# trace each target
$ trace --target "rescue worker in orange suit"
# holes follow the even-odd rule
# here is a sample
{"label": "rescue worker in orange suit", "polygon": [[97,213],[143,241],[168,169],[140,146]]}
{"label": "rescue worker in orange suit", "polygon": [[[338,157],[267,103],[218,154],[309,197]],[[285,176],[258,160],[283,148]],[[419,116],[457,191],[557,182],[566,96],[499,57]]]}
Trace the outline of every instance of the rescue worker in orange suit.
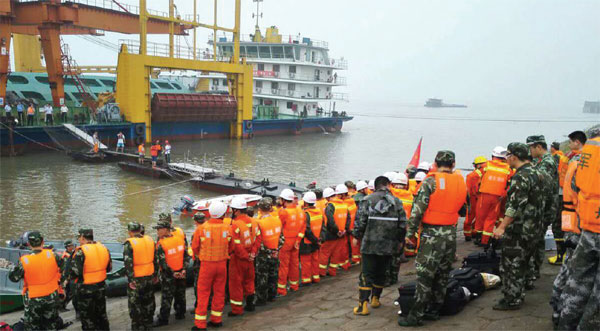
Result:
{"label": "rescue worker in orange suit", "polygon": [[[419,246],[404,246],[405,243],[400,242],[400,245],[392,255],[392,258],[387,271],[386,269],[386,277],[385,286],[390,286],[397,283],[400,266],[403,263],[407,262],[406,256],[415,256]],[[389,189],[393,196],[399,199],[401,203],[406,215],[410,215],[413,203],[413,195],[408,189],[408,177],[403,173],[397,173],[393,180],[391,182]]]}
{"label": "rescue worker in orange suit", "polygon": [[[198,276],[200,268],[200,261],[197,256],[193,254],[192,246],[189,247],[188,252],[192,251],[191,256],[193,265],[194,277],[193,276],[194,282],[194,291],[195,301],[193,310],[190,312],[195,315],[195,308],[198,302],[197,291],[197,284]],[[196,229],[201,226],[205,223],[205,214],[202,212],[197,212],[193,218],[195,223]],[[192,234],[192,242],[195,240]]]}
{"label": "rescue worker in orange suit", "polygon": [[[359,264],[361,261],[361,257],[360,248],[361,242],[354,236],[352,230],[349,237],[351,242],[351,260],[353,265]],[[352,197],[357,207],[356,215],[354,219],[356,220],[356,216],[358,215],[358,207],[363,198],[365,198],[368,194],[367,189],[368,191],[368,184],[364,181],[357,181],[356,188],[356,193]],[[351,225],[351,229],[353,229],[355,225],[356,221],[353,221]]]}
{"label": "rescue worker in orange suit", "polygon": [[145,155],[145,148],[143,143],[138,146],[138,162],[139,164],[143,164],[144,163]]}
{"label": "rescue worker in orange suit", "polygon": [[485,166],[480,169],[482,172],[482,177],[480,182],[476,213],[475,230],[477,233],[476,244],[486,247],[489,245],[489,240],[493,233],[494,227],[500,216],[501,208],[507,192],[508,185],[512,172],[511,168],[506,162],[506,157],[507,153],[505,147],[497,146],[492,150],[492,160],[488,161]]}
{"label": "rescue worker in orange suit", "polygon": [[256,265],[255,290],[257,299],[255,305],[260,306],[266,305],[267,301],[274,301],[277,294],[277,289],[279,262],[279,251],[282,247],[284,243],[284,238],[282,232],[282,226],[278,214],[272,210],[272,198],[262,198],[258,205],[259,210],[257,220],[260,230],[260,239],[261,245],[256,258]]}
{"label": "rescue worker in orange suit", "polygon": [[479,186],[482,175],[481,167],[482,169],[488,161],[484,156],[479,156],[474,159],[473,166],[474,170],[465,177],[466,184],[469,197],[469,211],[463,225],[463,232],[465,237],[465,241],[471,241],[473,233],[474,223],[476,216],[476,210]]}
{"label": "rescue worker in orange suit", "polygon": [[158,139],[155,144],[151,146],[150,152],[151,152],[152,163],[152,167],[156,167],[157,163],[158,157],[162,149],[162,148]]}
{"label": "rescue worker in orange suit", "polygon": [[300,246],[301,278],[302,286],[306,286],[320,282],[319,265],[319,248],[323,241],[322,235],[323,215],[320,209],[315,205],[317,200],[315,192],[308,192],[304,193],[303,200],[305,203],[304,210],[306,223],[305,236]]}
{"label": "rescue worker in orange suit", "polygon": [[[257,221],[246,214],[247,208],[246,200],[242,197],[236,197],[232,199],[231,204],[233,222],[231,228],[233,242],[229,267],[229,294],[232,311],[227,314],[231,317],[241,316],[245,310],[250,312],[255,310],[254,302],[255,296],[255,274],[254,261],[261,243],[260,240],[260,231]],[[242,305],[245,298],[246,304],[245,309]]]}
{"label": "rescue worker in orange suit", "polygon": [[[358,240],[351,235],[352,231],[353,230],[358,208],[356,203],[353,197],[356,193],[356,189],[351,195],[350,189],[343,201],[347,206],[350,217],[349,229],[347,237],[347,243],[348,261],[350,261],[345,264],[348,268],[351,262],[352,265],[360,263],[360,255],[358,245]],[[347,183],[351,183],[351,186],[355,188],[355,186],[352,182],[348,181]],[[353,256],[353,248],[357,254]],[[345,184],[343,184],[347,187],[349,187]]]}
{"label": "rescue worker in orange suit", "polygon": [[[561,203],[564,201],[563,196],[565,190],[563,186],[567,171],[569,162],[575,154],[572,152],[566,155],[560,150],[560,144],[557,142],[553,142],[551,146],[551,152],[557,165],[557,168],[559,180],[559,200]],[[557,213],[556,218],[552,223],[552,230],[557,250],[557,255],[548,258],[549,263],[555,265],[561,265],[563,261],[564,255],[567,249],[565,242],[565,234],[561,228],[562,212],[562,208],[557,208]],[[568,144],[571,145],[571,139]],[[572,148],[571,151],[575,151]]]}
{"label": "rescue worker in orange suit", "polygon": [[325,211],[331,200],[335,198],[335,192],[332,188],[328,187],[323,190],[323,197],[327,202],[325,206],[322,210],[324,216],[323,243],[320,249],[319,256],[319,262],[320,276],[323,277],[328,274],[331,276],[335,276],[337,271],[338,265],[333,262],[333,254],[336,248],[336,241],[339,237],[338,236],[339,229],[337,227],[333,218],[326,218]]}
{"label": "rescue worker in orange suit", "polygon": [[160,217],[157,223],[153,228],[157,230],[158,241],[156,251],[160,271],[161,293],[161,305],[158,317],[152,326],[156,327],[168,324],[171,307],[172,303],[175,311],[175,318],[180,320],[185,318],[186,300],[185,296],[186,282],[186,271],[189,261],[189,257],[185,241],[181,236],[175,235],[171,232],[171,222],[164,217]]}
{"label": "rescue worker in orange suit", "polygon": [[334,192],[329,188],[325,188],[324,193],[325,197],[329,196],[329,202],[325,209],[324,213],[326,222],[324,238],[325,242],[321,248],[320,261],[320,267],[321,277],[327,271],[330,276],[336,276],[338,267],[347,270],[349,267],[347,241],[346,237],[350,227],[351,218],[345,199],[347,195],[347,187],[343,184],[338,184]]}
{"label": "rescue worker in orange suit", "polygon": [[15,267],[9,273],[8,277],[13,282],[18,282],[23,279],[23,298],[26,303],[26,307],[24,311],[24,328],[27,330],[55,330],[59,327],[56,323],[59,316],[57,303],[60,278],[60,269],[62,261],[52,250],[43,248],[44,244],[42,235],[37,231],[32,231],[28,233],[27,239],[32,252],[31,254],[21,256]]}
{"label": "rescue worker in orange suit", "polygon": [[328,201],[323,195],[323,190],[316,188],[318,189],[313,190],[314,194],[315,193],[317,201],[315,204],[316,207],[321,210],[322,213],[324,213],[325,208],[328,203]]}
{"label": "rescue worker in orange suit", "polygon": [[283,296],[287,295],[287,285],[289,281],[291,291],[297,291],[299,287],[299,250],[300,244],[304,236],[305,227],[304,220],[304,215],[298,208],[294,201],[296,196],[291,189],[283,189],[280,196],[283,202],[283,207],[279,209],[279,215],[282,225],[282,230],[285,242],[279,253],[279,259],[280,261],[277,290],[278,295]]}
{"label": "rescue worker in orange suit", "polygon": [[222,222],[228,207],[223,203],[218,201],[210,204],[209,209],[210,219],[201,226],[197,227],[193,235],[192,250],[195,256],[197,256],[201,263],[197,284],[198,298],[198,303],[196,307],[195,320],[193,330],[206,330],[207,326],[207,311],[209,298],[212,293],[211,311],[209,325],[214,327],[218,327],[222,326],[222,316],[225,300],[225,286],[227,279],[227,261],[229,258],[229,254],[231,242],[231,227]]}
{"label": "rescue worker in orange suit", "polygon": [[153,316],[155,309],[154,286],[158,281],[156,249],[154,240],[149,236],[141,234],[141,225],[136,222],[132,222],[127,225],[129,237],[123,245],[123,254],[124,268],[128,281],[127,296],[128,294],[128,305],[132,330],[149,330],[152,326]]}
{"label": "rescue worker in orange suit", "polygon": [[71,268],[71,277],[77,281],[77,287],[76,291],[78,298],[78,306],[83,330],[109,330],[109,323],[106,311],[106,286],[105,282],[107,273],[112,270],[112,264],[111,257],[107,248],[99,242],[94,241],[93,229],[80,229],[78,238],[80,246],[76,248],[73,258]]}

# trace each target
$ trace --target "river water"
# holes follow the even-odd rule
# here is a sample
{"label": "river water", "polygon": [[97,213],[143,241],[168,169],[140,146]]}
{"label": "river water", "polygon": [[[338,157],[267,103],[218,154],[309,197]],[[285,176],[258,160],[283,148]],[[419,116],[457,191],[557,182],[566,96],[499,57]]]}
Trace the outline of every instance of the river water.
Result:
{"label": "river water", "polygon": [[[373,104],[355,101],[347,106],[350,114],[362,114],[344,126],[341,134],[313,134],[301,136],[259,137],[246,141],[212,140],[189,142],[173,142],[172,161],[182,161],[188,151],[192,162],[214,168],[225,173],[233,172],[239,177],[286,182],[294,181],[303,186],[314,180],[321,186],[337,184],[345,180],[370,179],[386,171],[404,169],[411,157],[420,137],[423,137],[422,160],[432,161],[438,149],[453,149],[457,156],[457,167],[468,168],[476,155],[490,155],[492,147],[526,139],[529,134],[545,134],[548,141],[563,140],[569,132],[600,123],[600,115],[583,115],[580,109],[501,109],[497,108],[429,109],[416,105]],[[151,226],[155,222],[159,213],[170,211],[183,195],[190,194],[196,199],[215,196],[214,193],[197,190],[188,183],[174,184],[167,180],[156,180],[122,171],[115,163],[93,165],[75,162],[62,153],[46,152],[11,158],[0,158],[0,241],[15,238],[25,231],[37,229],[50,239],[75,239],[78,228],[93,228],[97,239],[104,241],[123,240],[126,236],[126,224],[132,220]],[[193,220],[183,217],[174,221],[190,233],[193,227]],[[517,121],[520,119],[549,119],[556,122]],[[497,119],[515,119],[508,122]]]}

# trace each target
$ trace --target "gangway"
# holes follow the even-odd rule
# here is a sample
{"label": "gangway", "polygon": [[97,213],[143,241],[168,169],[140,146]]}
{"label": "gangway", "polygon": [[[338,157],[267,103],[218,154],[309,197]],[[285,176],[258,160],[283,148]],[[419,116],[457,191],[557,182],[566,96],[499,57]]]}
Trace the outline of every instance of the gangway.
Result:
{"label": "gangway", "polygon": [[[87,134],[87,133],[73,125],[73,124],[66,123],[62,125],[68,130],[68,131],[87,144],[92,147],[94,146],[94,141],[93,137]],[[100,150],[105,150],[109,148],[98,140]]]}

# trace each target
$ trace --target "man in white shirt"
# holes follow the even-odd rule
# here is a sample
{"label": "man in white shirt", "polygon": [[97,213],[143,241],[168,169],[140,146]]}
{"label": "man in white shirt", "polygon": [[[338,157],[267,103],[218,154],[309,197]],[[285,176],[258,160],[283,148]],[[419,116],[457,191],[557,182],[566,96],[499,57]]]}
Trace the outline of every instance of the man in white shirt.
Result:
{"label": "man in white shirt", "polygon": [[67,119],[68,110],[69,110],[66,104],[63,104],[60,109],[61,113],[61,119],[62,123],[66,123]]}
{"label": "man in white shirt", "polygon": [[121,132],[120,131],[117,135],[117,139],[118,139],[117,143],[116,152],[120,151],[118,150],[121,149],[122,154],[124,151],[124,147],[125,137],[123,133]]}
{"label": "man in white shirt", "polygon": [[164,152],[165,160],[167,164],[170,163],[171,146],[168,140],[166,140],[165,143]]}
{"label": "man in white shirt", "polygon": [[9,103],[6,103],[5,108],[4,106],[5,113],[7,117],[11,116],[11,112],[12,108]]}
{"label": "man in white shirt", "polygon": [[46,104],[44,107],[45,117],[46,125],[53,125],[53,108],[50,104]]}

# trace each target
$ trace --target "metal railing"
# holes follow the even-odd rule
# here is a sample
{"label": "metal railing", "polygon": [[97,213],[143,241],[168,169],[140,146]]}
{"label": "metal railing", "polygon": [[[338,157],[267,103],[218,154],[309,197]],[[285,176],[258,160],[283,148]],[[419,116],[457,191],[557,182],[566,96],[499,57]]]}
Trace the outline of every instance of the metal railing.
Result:
{"label": "metal railing", "polygon": [[[163,43],[147,42],[147,47],[146,54],[154,56],[169,57],[169,45]],[[193,47],[183,45],[176,43],[173,47],[173,55],[175,58],[188,59],[194,59]],[[139,53],[140,45],[139,40],[127,39],[121,39],[118,41],[119,45],[124,44],[128,47],[128,52],[134,54]],[[196,48],[196,59],[210,60],[213,59],[213,53],[203,48]],[[218,56],[216,61],[229,62],[229,57]]]}
{"label": "metal railing", "polygon": [[277,61],[303,64],[311,64],[319,66],[332,67],[335,69],[346,70],[348,67],[347,62],[344,58],[336,59],[318,60],[310,61],[306,61],[302,59],[298,59],[287,57],[275,55],[276,56],[264,57],[256,56],[256,54],[251,54],[241,53],[240,57],[247,57],[247,62],[261,62],[261,60],[273,60],[273,62],[279,62]]}
{"label": "metal railing", "polygon": [[[296,35],[281,35],[281,40],[280,44],[297,44],[328,49],[328,42],[324,41]],[[254,42],[254,35],[250,34],[240,34],[240,42]],[[233,37],[227,36],[217,36],[217,42],[226,42],[230,43],[233,42]],[[209,37],[209,42],[213,41],[212,33]],[[263,41],[262,43],[269,44],[276,44],[278,43],[267,42]],[[193,15],[191,15],[189,20],[193,20]],[[186,14],[186,20],[188,20],[188,17]]]}
{"label": "metal railing", "polygon": [[[61,0],[62,3],[73,3],[96,7],[105,9],[127,13],[137,15],[139,15],[140,11],[139,6],[129,4],[125,4],[118,1],[108,0]],[[154,10],[147,8],[146,10],[148,14],[164,17],[170,17],[168,12]],[[19,2],[38,2],[41,0],[16,0]]]}
{"label": "metal railing", "polygon": [[348,96],[346,93],[332,92],[325,92],[319,96],[315,96],[310,93],[306,92],[302,92],[293,90],[279,89],[257,88],[255,86],[254,91],[255,94],[270,96],[278,96],[295,98],[302,99],[332,100],[348,101]]}
{"label": "metal railing", "polygon": [[254,74],[253,74],[255,78],[267,78],[286,79],[298,81],[309,82],[315,82],[330,83],[335,85],[346,86],[346,77],[338,76],[325,75],[321,75],[318,77],[315,75],[302,75],[295,73],[274,71],[254,70]]}

